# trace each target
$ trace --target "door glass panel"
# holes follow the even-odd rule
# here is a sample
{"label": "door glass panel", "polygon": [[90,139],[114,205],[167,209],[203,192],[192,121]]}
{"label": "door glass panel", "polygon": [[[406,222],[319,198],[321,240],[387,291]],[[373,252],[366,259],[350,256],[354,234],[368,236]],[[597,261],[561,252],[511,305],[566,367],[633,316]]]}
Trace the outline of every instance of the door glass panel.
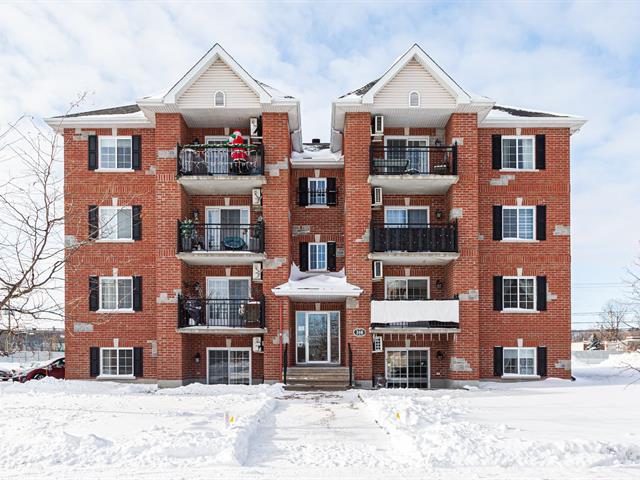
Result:
{"label": "door glass panel", "polygon": [[428,355],[428,351],[424,350],[408,350],[408,388],[428,388],[428,367],[429,363]]}
{"label": "door glass panel", "polygon": [[340,346],[339,345],[339,329],[340,331],[339,312],[330,312],[330,324],[331,356],[330,361],[334,363],[338,363],[339,361]]}
{"label": "door glass panel", "polygon": [[389,139],[386,141],[387,151],[387,159],[398,160],[398,165],[400,165],[400,161],[404,160],[406,157],[406,148],[407,144],[406,139]]}
{"label": "door glass panel", "polygon": [[224,350],[209,350],[209,384],[229,384],[229,379],[228,356],[228,351]]}
{"label": "door glass panel", "polygon": [[220,219],[221,209],[206,209],[206,221],[207,225],[205,233],[205,250],[210,251],[217,251],[221,250],[221,246],[220,239],[221,239],[219,225],[221,223]]}
{"label": "door glass panel", "polygon": [[428,146],[426,140],[408,140],[407,145],[409,148],[407,149],[408,169],[421,174],[425,174],[428,173],[428,152],[426,148]]}
{"label": "door glass panel", "polygon": [[308,360],[310,362],[324,362],[328,361],[328,340],[327,336],[328,320],[326,314],[321,314],[309,313],[307,322],[308,322],[307,338]]}
{"label": "door glass panel", "polygon": [[250,298],[249,291],[249,283],[248,279],[235,279],[231,280],[228,280],[229,299],[246,299]]}
{"label": "door glass panel", "polygon": [[306,359],[306,337],[305,312],[296,312],[296,363],[305,363]]}
{"label": "door glass panel", "polygon": [[245,350],[244,351],[232,350],[229,353],[229,384],[240,384],[249,385],[251,376],[250,367],[250,352]]}
{"label": "door glass panel", "polygon": [[408,287],[407,300],[429,300],[429,290],[428,279],[409,279],[407,283],[408,283]]}
{"label": "door glass panel", "polygon": [[413,227],[426,227],[428,223],[428,210],[424,209],[408,209],[408,218],[409,224]]}
{"label": "door glass panel", "polygon": [[406,209],[386,209],[385,212],[385,222],[387,227],[394,228],[405,228],[408,221],[408,214]]}
{"label": "door glass panel", "polygon": [[386,351],[387,373],[387,383],[389,387],[407,387],[407,351]]}
{"label": "door glass panel", "polygon": [[386,299],[391,300],[403,300],[407,299],[407,288],[406,290],[407,283],[406,279],[390,279],[392,280],[387,280]]}

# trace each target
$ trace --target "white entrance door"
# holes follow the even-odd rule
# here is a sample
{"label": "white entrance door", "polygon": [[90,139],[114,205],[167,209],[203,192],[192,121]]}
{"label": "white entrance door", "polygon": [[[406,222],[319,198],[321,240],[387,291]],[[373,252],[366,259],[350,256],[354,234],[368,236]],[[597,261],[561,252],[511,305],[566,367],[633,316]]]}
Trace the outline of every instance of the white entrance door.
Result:
{"label": "white entrance door", "polygon": [[339,312],[296,312],[296,341],[297,347],[296,356],[296,360],[299,364],[322,363],[340,363],[339,316]]}

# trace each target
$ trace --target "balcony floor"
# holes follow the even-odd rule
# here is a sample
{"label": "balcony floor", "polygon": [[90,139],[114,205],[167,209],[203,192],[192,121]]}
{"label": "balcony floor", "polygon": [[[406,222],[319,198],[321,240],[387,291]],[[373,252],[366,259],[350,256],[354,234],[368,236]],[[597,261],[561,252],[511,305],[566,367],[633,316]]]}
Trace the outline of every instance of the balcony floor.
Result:
{"label": "balcony floor", "polygon": [[369,260],[380,260],[389,265],[432,265],[437,266],[445,265],[459,258],[460,254],[456,252],[373,252],[368,255]]}
{"label": "balcony floor", "polygon": [[187,264],[200,266],[221,265],[229,266],[238,265],[250,265],[254,262],[260,262],[266,259],[265,253],[257,253],[245,251],[218,251],[212,252],[202,251],[200,252],[182,252],[175,255]]}
{"label": "balcony floor", "polygon": [[193,195],[224,194],[237,194],[239,193],[250,194],[253,188],[258,188],[266,183],[266,177],[262,175],[213,175],[191,176],[184,175],[177,180],[183,187],[188,194]]}
{"label": "balcony floor", "polygon": [[441,195],[446,193],[452,185],[458,182],[458,175],[437,175],[433,174],[421,175],[412,175],[404,174],[402,175],[369,175],[369,183],[374,187],[382,187],[383,193],[390,194],[424,194]]}

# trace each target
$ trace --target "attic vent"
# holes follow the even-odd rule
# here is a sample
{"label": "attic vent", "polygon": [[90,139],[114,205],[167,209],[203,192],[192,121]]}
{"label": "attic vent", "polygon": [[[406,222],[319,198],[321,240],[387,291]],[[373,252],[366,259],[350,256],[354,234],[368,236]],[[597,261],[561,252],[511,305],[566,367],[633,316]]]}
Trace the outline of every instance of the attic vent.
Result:
{"label": "attic vent", "polygon": [[413,91],[409,93],[409,103],[410,107],[420,107],[420,96],[418,92],[414,91]]}
{"label": "attic vent", "polygon": [[226,101],[226,97],[224,92],[222,91],[216,91],[214,95],[214,107],[225,107]]}

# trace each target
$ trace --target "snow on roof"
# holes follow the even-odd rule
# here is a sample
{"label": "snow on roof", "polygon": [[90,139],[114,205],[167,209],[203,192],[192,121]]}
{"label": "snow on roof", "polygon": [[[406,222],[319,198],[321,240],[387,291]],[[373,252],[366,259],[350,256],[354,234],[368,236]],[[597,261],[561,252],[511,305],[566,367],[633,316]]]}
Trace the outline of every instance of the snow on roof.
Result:
{"label": "snow on roof", "polygon": [[355,97],[360,97],[367,93],[380,79],[380,77],[370,82],[365,85],[343,95],[339,96],[339,98],[344,98],[352,96]]}
{"label": "snow on roof", "polygon": [[354,285],[348,283],[345,274],[344,269],[338,272],[329,272],[316,274],[305,272],[301,272],[297,265],[292,264],[290,276],[288,282],[271,289],[276,296],[307,297],[328,297],[332,298],[345,297],[354,297],[358,296],[362,293],[362,289]]}
{"label": "snow on roof", "polygon": [[494,105],[487,118],[498,118],[521,117],[536,117],[559,118],[578,118],[571,115],[537,110],[526,109],[519,107],[500,105]]}
{"label": "snow on roof", "polygon": [[329,143],[304,143],[302,146],[302,152],[292,152],[291,161],[294,166],[313,166],[317,164],[321,164],[327,168],[333,166],[331,165],[339,166],[343,165],[344,160],[341,152],[332,152]]}

